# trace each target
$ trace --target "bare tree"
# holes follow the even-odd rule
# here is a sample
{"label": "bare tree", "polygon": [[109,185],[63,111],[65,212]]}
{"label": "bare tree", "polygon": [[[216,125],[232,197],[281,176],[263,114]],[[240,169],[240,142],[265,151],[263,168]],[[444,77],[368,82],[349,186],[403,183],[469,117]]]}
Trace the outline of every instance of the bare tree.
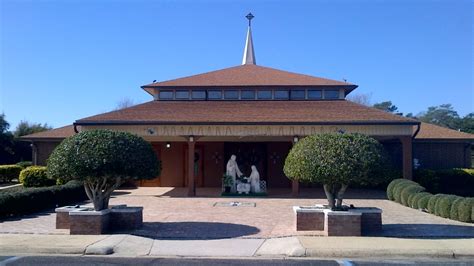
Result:
{"label": "bare tree", "polygon": [[119,110],[127,108],[132,106],[135,105],[135,104],[133,100],[129,98],[124,98],[119,101],[118,101],[116,106],[114,110]]}
{"label": "bare tree", "polygon": [[367,106],[371,106],[371,100],[372,94],[370,93],[365,94],[363,93],[359,93],[355,94],[352,94],[347,97],[348,100],[353,102]]}

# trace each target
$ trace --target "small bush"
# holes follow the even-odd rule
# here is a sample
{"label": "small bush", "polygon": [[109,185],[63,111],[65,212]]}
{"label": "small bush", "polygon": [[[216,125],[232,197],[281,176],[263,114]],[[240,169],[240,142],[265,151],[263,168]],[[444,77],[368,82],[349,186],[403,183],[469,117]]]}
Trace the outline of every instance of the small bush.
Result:
{"label": "small bush", "polygon": [[436,194],[429,199],[427,207],[428,212],[432,214],[436,214],[436,204],[439,199],[446,194]]}
{"label": "small bush", "polygon": [[439,198],[435,205],[435,214],[444,218],[448,218],[450,217],[451,207],[453,203],[458,197],[459,196],[451,195],[444,195]]}
{"label": "small bush", "polygon": [[409,181],[406,179],[396,179],[389,183],[386,190],[387,192],[387,198],[390,200],[394,200],[393,191],[394,189],[397,185],[406,181]]}
{"label": "small bush", "polygon": [[33,165],[31,161],[21,161],[15,164],[17,165],[23,168],[23,169],[29,167]]}
{"label": "small bush", "polygon": [[474,222],[472,215],[472,209],[474,206],[474,198],[465,198],[459,203],[458,208],[458,221],[465,222]]}
{"label": "small bush", "polygon": [[56,181],[54,180],[48,179],[46,171],[47,171],[46,167],[38,166],[33,166],[25,169],[20,172],[20,175],[19,180],[23,185],[25,187],[41,187],[50,186],[54,185]]}
{"label": "small bush", "polygon": [[427,192],[418,192],[420,193],[416,193],[409,196],[408,202],[408,206],[412,208],[417,209],[417,201],[418,201],[420,197],[424,196],[426,194],[431,194]]}
{"label": "small bush", "polygon": [[465,198],[461,197],[457,197],[453,202],[451,206],[450,215],[450,219],[455,220],[459,220],[459,207],[461,203]]}
{"label": "small bush", "polygon": [[433,197],[433,195],[429,193],[425,192],[421,192],[423,193],[418,193],[419,195],[415,203],[414,202],[414,206],[416,206],[416,209],[426,210],[427,209],[429,200]]}
{"label": "small bush", "polygon": [[30,213],[56,207],[79,202],[86,199],[84,188],[82,183],[77,181],[73,181],[61,186],[56,186],[36,188],[30,188],[16,187],[12,189],[5,189],[0,192],[0,217],[10,216]]}
{"label": "small bush", "polygon": [[399,203],[401,203],[401,192],[406,188],[409,186],[411,186],[415,185],[419,186],[418,184],[410,180],[406,180],[406,181],[398,183],[393,189],[393,196],[395,201]]}
{"label": "small bush", "polygon": [[0,165],[0,183],[8,183],[12,181],[14,179],[18,179],[19,175],[23,168],[21,166],[15,165]]}
{"label": "small bush", "polygon": [[425,190],[425,188],[421,186],[412,184],[411,184],[409,185],[408,185],[400,191],[400,196],[401,204],[406,205],[404,206],[409,206],[409,202],[408,201],[410,197],[410,196],[414,196],[417,193],[426,191]]}

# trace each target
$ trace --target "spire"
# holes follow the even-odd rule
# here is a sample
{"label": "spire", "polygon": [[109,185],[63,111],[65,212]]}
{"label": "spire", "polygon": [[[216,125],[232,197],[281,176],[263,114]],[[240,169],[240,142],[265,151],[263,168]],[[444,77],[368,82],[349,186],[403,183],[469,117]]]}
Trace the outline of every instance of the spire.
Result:
{"label": "spire", "polygon": [[251,12],[245,17],[247,18],[249,23],[248,28],[247,34],[245,47],[243,56],[242,65],[251,64],[256,65],[256,60],[254,52],[251,29],[251,21],[254,17]]}

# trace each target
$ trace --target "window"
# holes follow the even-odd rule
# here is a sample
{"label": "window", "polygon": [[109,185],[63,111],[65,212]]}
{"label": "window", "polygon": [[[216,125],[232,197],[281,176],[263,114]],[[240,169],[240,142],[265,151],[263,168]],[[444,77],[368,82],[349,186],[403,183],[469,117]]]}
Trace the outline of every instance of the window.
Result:
{"label": "window", "polygon": [[327,99],[338,99],[339,97],[339,90],[325,90],[324,93],[324,98]]}
{"label": "window", "polygon": [[259,90],[257,93],[257,98],[261,100],[268,100],[272,99],[272,91],[268,90]]}
{"label": "window", "polygon": [[308,99],[322,99],[322,91],[320,90],[308,90]]}
{"label": "window", "polygon": [[253,90],[245,90],[241,91],[241,99],[246,100],[251,100],[255,99],[255,91]]}
{"label": "window", "polygon": [[203,90],[193,90],[191,94],[192,95],[192,99],[202,99],[202,100],[206,99],[206,92]]}
{"label": "window", "polygon": [[235,90],[225,90],[224,93],[224,99],[238,99],[239,97],[239,91]]}
{"label": "window", "polygon": [[175,97],[176,99],[185,100],[189,99],[189,91],[185,90],[180,90],[176,91]]}
{"label": "window", "polygon": [[305,90],[291,90],[290,92],[290,96],[292,100],[304,100],[305,98]]}
{"label": "window", "polygon": [[208,93],[208,99],[214,100],[221,99],[222,99],[222,91],[220,90],[209,90]]}
{"label": "window", "polygon": [[275,90],[274,94],[274,98],[280,100],[288,99],[289,97],[289,91],[287,90]]}
{"label": "window", "polygon": [[173,91],[160,91],[159,94],[159,98],[162,100],[172,100],[173,98]]}

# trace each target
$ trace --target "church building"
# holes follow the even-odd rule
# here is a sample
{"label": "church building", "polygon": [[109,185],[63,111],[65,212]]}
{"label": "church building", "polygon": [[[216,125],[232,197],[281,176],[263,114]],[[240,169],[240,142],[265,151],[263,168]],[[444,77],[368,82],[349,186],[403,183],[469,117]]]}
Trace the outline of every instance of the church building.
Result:
{"label": "church building", "polygon": [[72,125],[26,136],[22,138],[32,142],[34,164],[45,164],[50,153],[61,140],[78,132],[96,129],[107,129],[131,132],[140,136],[151,143],[162,163],[163,170],[159,178],[140,182],[141,186],[187,187],[189,196],[195,195],[195,187],[220,187],[227,162],[232,154],[236,155],[239,166],[244,175],[250,175],[251,165],[255,165],[269,188],[289,188],[297,195],[300,184],[291,181],[283,174],[283,167],[286,156],[294,143],[308,135],[328,132],[337,133],[349,133],[356,132],[369,135],[380,141],[388,150],[395,164],[399,166],[405,178],[411,179],[414,167],[437,168],[471,167],[471,145],[474,135],[443,128],[348,101],[346,97],[359,86],[351,83],[284,71],[257,64],[253,43],[250,21],[254,17],[248,14],[249,23],[242,64],[237,66],[176,79],[151,83],[140,87],[153,98],[148,102],[123,109],[100,114],[76,120]]}

